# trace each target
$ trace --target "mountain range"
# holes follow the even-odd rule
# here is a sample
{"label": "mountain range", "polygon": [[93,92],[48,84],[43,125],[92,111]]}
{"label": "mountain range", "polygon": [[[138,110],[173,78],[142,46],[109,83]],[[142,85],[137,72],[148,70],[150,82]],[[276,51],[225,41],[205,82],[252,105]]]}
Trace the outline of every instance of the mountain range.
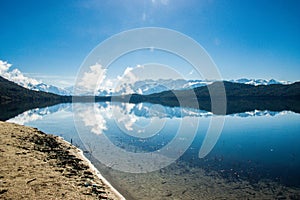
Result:
{"label": "mountain range", "polygon": [[[140,95],[136,94],[123,97],[123,101],[128,101],[133,103],[146,102],[168,106],[172,106],[191,107],[212,112],[215,114],[229,114],[254,110],[256,109],[261,110],[267,110],[276,111],[289,110],[300,113],[300,82],[285,85],[281,84],[261,85],[256,86],[247,84],[238,83],[234,83],[226,81],[218,81],[208,85],[185,90],[170,90],[147,95]],[[210,97],[212,93],[213,98]]]}
{"label": "mountain range", "polygon": [[67,89],[63,89],[52,85],[49,85],[44,83],[40,83],[36,85],[31,85],[31,86],[26,88],[31,89],[37,91],[41,91],[45,92],[52,93],[60,95],[70,95],[71,93],[72,92]]}
{"label": "mountain range", "polygon": [[[300,82],[289,84],[282,84],[256,85],[240,83],[235,83],[227,81],[217,81],[207,85],[200,86],[201,82],[193,82],[191,89],[186,88],[175,90],[167,90],[168,88],[161,92],[147,94],[149,95],[141,94],[119,95],[105,97],[101,96],[73,96],[73,100],[81,102],[98,101],[115,101],[137,103],[146,102],[164,105],[173,107],[178,106],[205,110],[217,114],[228,114],[251,111],[256,109],[261,110],[281,111],[288,110],[300,113]],[[59,103],[72,102],[72,96],[65,96],[44,92],[31,90],[18,85],[15,83],[0,77],[0,103],[1,111],[8,110],[11,114],[25,109],[51,105]],[[218,109],[212,109],[211,96],[210,94],[213,90],[214,102]],[[191,83],[191,81],[183,82],[181,79],[181,83]],[[170,81],[172,84],[179,81]],[[198,88],[193,86],[198,84]],[[152,92],[157,91],[152,89]],[[139,86],[142,88],[143,84]],[[172,85],[176,88],[178,86]],[[224,93],[225,88],[226,94]]]}
{"label": "mountain range", "polygon": [[[129,113],[121,113],[127,116],[127,114],[141,117],[150,118],[156,117],[164,119],[165,118],[169,118],[200,117],[211,117],[213,113],[197,109],[190,108],[176,107],[164,107],[164,109],[160,109],[159,107],[153,107],[152,104],[148,103],[137,104],[133,106],[130,105],[130,109],[126,108],[126,104],[119,103],[111,104],[106,102],[102,102],[97,105],[99,112],[106,112],[109,106],[111,110],[116,109],[126,111]],[[59,112],[67,112],[72,113],[72,104],[59,104],[54,106],[48,107],[40,108],[29,110],[19,115],[14,118],[9,119],[9,121],[14,123],[23,124],[41,119],[50,114],[53,114]],[[277,112],[265,110],[266,111],[255,110],[250,112],[236,113],[228,116],[240,117],[244,117],[243,118],[247,117],[260,116],[270,116],[283,115],[291,112],[285,111]]]}
{"label": "mountain range", "polygon": [[[148,79],[141,81],[137,81],[132,84],[121,85],[119,90],[115,91],[111,89],[102,89],[97,92],[96,95],[101,96],[111,96],[122,95],[126,94],[133,93],[144,95],[147,95],[161,92],[169,90],[182,90],[191,89],[199,87],[208,85],[214,82],[210,80],[190,80],[178,79],[174,80],[170,79],[162,79],[154,80]],[[37,91],[41,91],[53,93],[61,95],[72,95],[74,87],[70,87],[62,89],[52,85],[48,85],[44,83],[40,83],[36,85],[27,85],[27,89],[32,89]],[[254,86],[263,85],[281,84],[283,85],[292,83],[287,81],[279,81],[272,79],[268,80],[262,79],[250,79],[242,78],[244,79],[231,80],[228,82],[237,83],[241,83],[249,85],[256,85]]]}
{"label": "mountain range", "polygon": [[[96,95],[101,96],[105,96],[122,95],[132,93],[147,95],[161,92],[169,90],[182,90],[191,89],[203,86],[208,85],[214,82],[213,80],[193,80],[175,79],[177,80],[169,79],[162,79],[154,80],[149,79],[121,85],[117,92],[111,88],[103,89],[103,88],[96,93]],[[62,88],[44,83],[33,78],[26,77],[24,74],[17,69],[15,69],[9,72],[2,73],[3,77],[21,86],[31,90],[39,91],[61,95],[73,95],[74,86]],[[279,81],[272,79],[268,80],[262,79],[251,79],[241,78],[243,79],[231,80],[228,82],[236,83],[240,83],[258,86],[259,85],[284,84],[291,84],[287,81]]]}
{"label": "mountain range", "polygon": [[[115,96],[136,93],[134,94],[147,95],[157,93],[170,90],[184,90],[191,89],[211,84],[217,80],[195,80],[173,79],[163,79],[153,80],[149,79],[147,80],[139,80],[131,83],[126,82],[122,84],[117,87],[113,86],[113,85],[109,88],[103,84],[99,85],[99,90],[94,94],[97,96]],[[21,86],[31,90],[40,91],[62,95],[68,96],[69,95],[74,95],[74,85],[66,88],[61,88],[53,85],[47,84],[40,80],[30,77],[23,73],[17,68],[12,69],[12,64],[2,60],[0,60],[0,76]],[[253,79],[243,78],[241,79],[233,80],[229,80],[229,82],[236,83],[241,83],[249,85],[253,85],[258,86],[258,85],[287,84],[291,84],[291,82],[285,81],[279,81],[272,79],[268,80],[262,79]],[[85,95],[92,94],[84,89],[80,95]],[[108,79],[106,81],[118,84],[118,79],[114,80]],[[82,93],[86,92],[85,94]]]}

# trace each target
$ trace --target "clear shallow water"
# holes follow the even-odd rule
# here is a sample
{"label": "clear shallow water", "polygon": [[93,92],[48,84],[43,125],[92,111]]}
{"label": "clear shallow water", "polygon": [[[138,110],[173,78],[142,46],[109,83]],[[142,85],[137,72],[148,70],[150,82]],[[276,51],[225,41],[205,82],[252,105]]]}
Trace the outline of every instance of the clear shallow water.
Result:
{"label": "clear shallow water", "polygon": [[[211,143],[212,149],[205,158],[199,158],[199,151],[204,142],[210,122],[213,117],[212,113],[193,109],[164,107],[157,105],[147,104],[101,103],[93,104],[89,103],[83,104],[61,104],[51,107],[31,110],[17,116],[9,121],[39,128],[42,131],[60,136],[89,152],[87,155],[107,178],[129,198],[144,199],[154,198],[195,199],[231,195],[231,191],[235,193],[240,192],[241,197],[252,197],[246,191],[258,191],[256,197],[268,193],[272,195],[296,193],[300,193],[300,127],[300,115],[292,112],[284,112],[256,111],[225,116],[225,122],[221,134],[214,137],[215,141]],[[293,192],[286,189],[282,193],[283,187],[293,188]],[[264,188],[263,184],[270,184]],[[239,188],[241,184],[246,187]]]}

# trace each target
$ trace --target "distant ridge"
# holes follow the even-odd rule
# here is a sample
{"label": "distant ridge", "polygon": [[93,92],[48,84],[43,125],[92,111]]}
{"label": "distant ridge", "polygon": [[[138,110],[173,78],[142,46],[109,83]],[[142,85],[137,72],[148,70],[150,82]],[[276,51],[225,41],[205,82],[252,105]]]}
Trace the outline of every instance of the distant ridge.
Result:
{"label": "distant ridge", "polygon": [[281,84],[292,84],[292,82],[288,81],[278,81],[274,79],[268,79],[270,80],[264,79],[253,79],[243,78],[239,78],[241,79],[233,80],[228,81],[230,82],[237,83],[241,83],[246,84],[258,86],[259,85],[264,85]]}
{"label": "distant ridge", "polygon": [[[215,114],[228,114],[249,111],[256,109],[261,110],[281,111],[285,110],[289,110],[300,113],[300,82],[289,84],[252,85],[248,84],[236,83],[225,81],[218,81],[211,84],[198,87],[192,89],[178,90],[170,90],[147,95],[134,94],[113,96],[62,96],[50,93],[35,91],[27,89],[16,84],[1,77],[0,78],[0,107],[2,111],[7,111],[8,115],[3,117],[2,119],[6,119],[10,116],[32,108],[48,106],[60,103],[72,102],[72,100],[76,102],[86,102],[115,101],[135,103],[146,102],[168,106],[179,106],[195,108],[213,112]],[[212,110],[210,92],[213,92],[220,109]],[[223,88],[226,92],[226,96],[221,98]]]}
{"label": "distant ridge", "polygon": [[221,82],[215,82],[207,87],[200,87],[192,89],[195,91],[195,92],[198,98],[209,97],[208,88],[213,91],[217,91],[223,84],[226,91],[226,97],[229,98],[287,98],[300,99],[300,82],[293,83],[291,84],[287,84],[283,85],[283,84],[255,85],[248,84],[236,83],[225,81]]}
{"label": "distant ridge", "polygon": [[[144,102],[154,103],[169,106],[178,106],[198,108],[218,114],[228,114],[249,111],[257,109],[260,110],[265,110],[278,111],[289,110],[300,113],[300,82],[285,85],[281,84],[261,85],[257,86],[239,83],[234,83],[226,81],[218,81],[220,82],[215,82],[207,86],[203,86],[192,89],[184,90],[171,90],[148,95],[140,95],[136,94],[127,96],[127,100],[133,103]],[[210,92],[213,92],[216,101],[220,108],[212,111]],[[223,97],[222,88],[224,88],[226,92],[226,98]],[[223,110],[224,106],[226,106],[227,110]],[[219,97],[220,101],[217,101]]]}
{"label": "distant ridge", "polygon": [[[191,89],[212,84],[217,81],[213,80],[196,80],[174,79],[160,79],[156,80],[150,79],[140,80],[130,83],[124,83],[118,86],[118,90],[111,88],[102,88],[97,91],[96,94],[102,96],[112,96],[123,95],[127,94],[134,93],[141,95],[147,95],[151,94],[158,93],[170,90],[184,90]],[[288,81],[278,81],[274,79],[268,79],[270,80],[262,79],[253,79],[241,78],[241,79],[225,81],[224,82],[240,83],[244,84],[257,86],[262,85],[282,84],[284,85],[292,83]],[[71,93],[72,87],[69,93]]]}
{"label": "distant ridge", "polygon": [[215,95],[221,95],[220,90],[224,87],[226,94],[226,98],[287,98],[300,99],[300,82],[289,84],[284,85],[282,84],[260,85],[255,86],[255,85],[246,84],[240,83],[235,83],[227,81],[218,81],[206,86],[202,86],[191,89],[183,90],[172,90],[166,91],[159,93],[154,94],[146,95],[147,98],[167,98],[169,99],[175,97],[174,93],[178,97],[186,98],[187,99],[193,95],[196,95],[198,99],[206,98],[210,98],[210,94],[209,91],[214,92]]}

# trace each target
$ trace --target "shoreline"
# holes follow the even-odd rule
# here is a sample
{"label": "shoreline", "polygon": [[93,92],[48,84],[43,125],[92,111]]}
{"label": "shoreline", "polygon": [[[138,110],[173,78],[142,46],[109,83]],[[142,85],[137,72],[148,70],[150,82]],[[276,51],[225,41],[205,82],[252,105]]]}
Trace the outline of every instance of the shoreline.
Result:
{"label": "shoreline", "polygon": [[[120,200],[126,200],[124,196],[117,190],[111,185],[111,184],[101,173],[91,162],[84,154],[82,150],[77,147],[76,147],[78,151],[78,156],[80,156],[82,160],[83,160],[87,163],[89,167],[95,174],[99,179],[103,181],[103,182],[119,199]],[[70,145],[75,146],[65,140],[61,137],[58,137],[64,142],[69,144]]]}
{"label": "shoreline", "polygon": [[56,199],[98,199],[125,200],[122,194],[115,189],[102,175],[96,167],[92,164],[90,160],[85,157],[82,150],[69,143],[61,137],[56,136],[42,132],[35,128],[30,127],[7,122],[0,121],[0,196],[1,199]]}

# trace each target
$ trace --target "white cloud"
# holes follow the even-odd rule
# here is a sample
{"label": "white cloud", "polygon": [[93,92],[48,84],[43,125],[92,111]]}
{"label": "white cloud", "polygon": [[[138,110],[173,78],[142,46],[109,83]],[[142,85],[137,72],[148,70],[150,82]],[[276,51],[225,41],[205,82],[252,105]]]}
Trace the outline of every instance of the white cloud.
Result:
{"label": "white cloud", "polygon": [[44,116],[37,112],[39,110],[37,109],[33,109],[35,110],[30,110],[23,113],[13,118],[8,120],[8,122],[16,123],[21,125],[25,125],[26,123],[39,120],[43,118],[43,117]]}
{"label": "white cloud", "polygon": [[125,83],[134,83],[140,79],[140,75],[139,74],[144,67],[143,65],[137,65],[137,66],[133,68],[131,67],[127,67],[124,71],[123,75],[122,76],[118,76],[118,80]]}
{"label": "white cloud", "polygon": [[126,94],[130,94],[135,93],[135,92],[132,87],[134,84],[136,82],[140,80],[144,79],[143,71],[144,67],[143,65],[137,65],[137,66],[133,68],[131,67],[127,67],[124,71],[123,75],[117,77],[117,84],[115,88],[115,91],[123,95]]}
{"label": "white cloud", "polygon": [[89,71],[84,73],[81,79],[78,84],[79,88],[76,88],[80,90],[80,91],[84,91],[87,93],[94,93],[94,94],[100,89],[101,89],[100,85],[103,83],[106,76],[107,69],[105,68],[101,65],[97,63],[96,64],[89,67]]}
{"label": "white cloud", "polygon": [[135,104],[128,104],[122,103],[121,106],[115,106],[113,107],[114,115],[115,116],[119,127],[123,129],[124,131],[124,127],[127,131],[133,131],[135,123],[139,120],[139,117],[138,117],[132,113],[132,111],[135,106]]}
{"label": "white cloud", "polygon": [[132,87],[134,83],[140,80],[145,78],[145,74],[141,74],[143,70],[144,66],[138,65],[135,67],[128,67],[124,70],[123,74],[114,78],[107,78],[107,69],[102,67],[99,63],[89,67],[89,70],[83,74],[83,76],[78,80],[80,80],[77,84],[75,88],[75,95],[91,95],[89,94],[97,95],[104,95],[103,91],[107,92],[106,94],[118,93],[123,95],[126,94],[131,94],[135,92]]}
{"label": "white cloud", "polygon": [[94,134],[101,135],[105,129],[106,131],[107,129],[106,120],[102,114],[104,113],[103,110],[105,108],[101,108],[101,109],[95,106],[93,107],[91,106],[83,110],[79,114],[85,124],[85,126],[91,127],[91,132],[96,133]]}
{"label": "white cloud", "polygon": [[124,71],[123,75],[117,77],[118,81],[118,83],[115,89],[116,92],[123,94],[129,94],[134,92],[130,86],[136,82],[138,77],[133,73],[134,68],[130,67],[127,67]]}
{"label": "white cloud", "polygon": [[8,63],[5,61],[0,60],[0,72],[1,76],[2,74],[7,72],[12,65]]}
{"label": "white cloud", "polygon": [[0,60],[0,76],[1,76],[22,86],[26,88],[30,88],[30,86],[39,84],[41,82],[35,79],[25,76],[20,70],[16,69],[10,71],[10,67],[13,65],[5,61]]}
{"label": "white cloud", "polygon": [[[103,95],[118,94],[123,95],[137,93],[142,94],[142,90],[135,87],[136,82],[150,79],[154,80],[163,79],[179,79],[183,77],[179,73],[168,66],[152,63],[154,64],[138,65],[134,67],[129,67],[125,68],[122,74],[116,77],[109,77],[107,70],[99,64],[94,65],[89,67],[89,70],[86,71],[79,80],[75,88],[75,95]],[[195,72],[191,71],[192,75]]]}
{"label": "white cloud", "polygon": [[78,114],[78,115],[83,122],[85,126],[90,127],[90,131],[95,134],[97,135],[101,135],[101,134],[108,129],[107,124],[107,119],[111,119],[112,117],[112,108],[111,104],[108,104],[108,106],[103,106],[99,104],[76,104],[78,105],[73,105],[75,106],[75,110]]}

